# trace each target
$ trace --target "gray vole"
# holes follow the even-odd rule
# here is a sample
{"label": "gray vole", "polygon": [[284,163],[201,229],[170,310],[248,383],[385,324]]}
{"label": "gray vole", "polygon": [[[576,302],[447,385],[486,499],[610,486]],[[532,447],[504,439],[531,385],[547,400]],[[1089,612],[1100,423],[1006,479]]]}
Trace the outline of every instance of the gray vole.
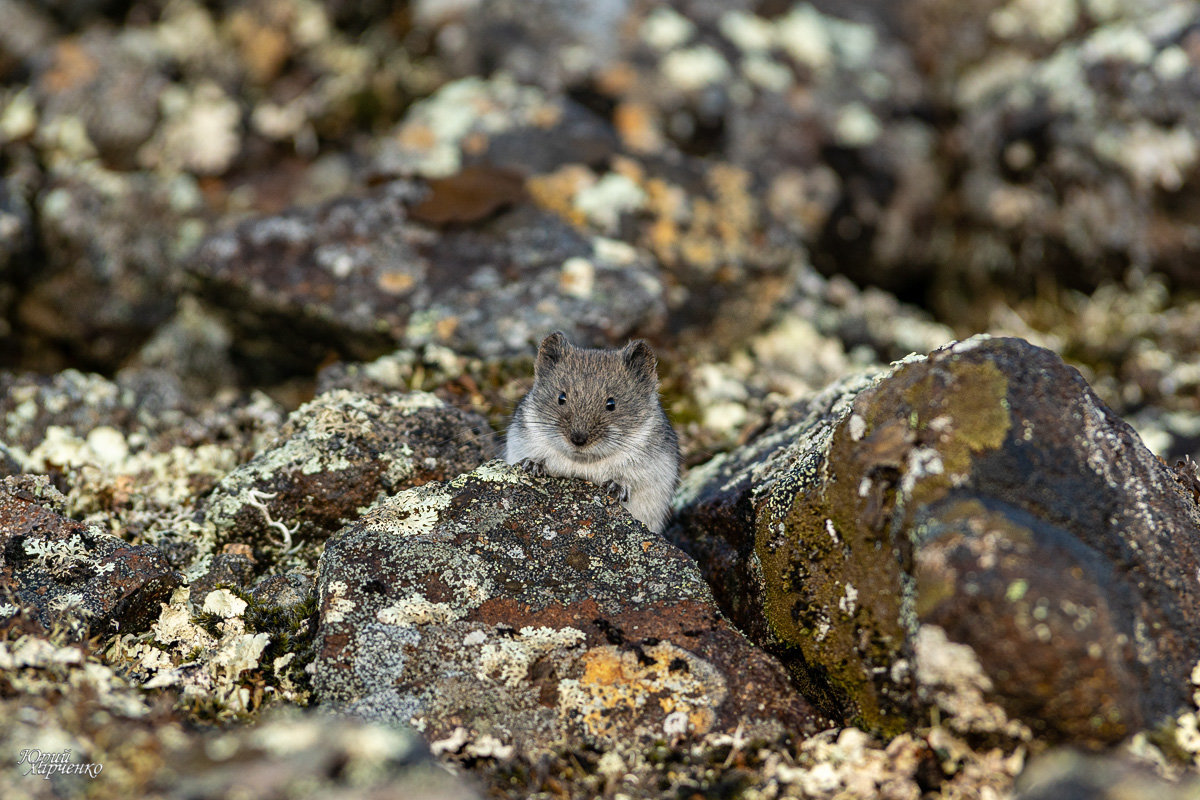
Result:
{"label": "gray vole", "polygon": [[678,482],[679,465],[678,439],[659,401],[655,355],[647,343],[637,339],[618,351],[572,347],[560,331],[544,338],[537,354],[534,384],[516,408],[507,433],[505,460],[535,474],[582,478],[601,485],[652,531],[661,532],[669,518],[671,498]]}

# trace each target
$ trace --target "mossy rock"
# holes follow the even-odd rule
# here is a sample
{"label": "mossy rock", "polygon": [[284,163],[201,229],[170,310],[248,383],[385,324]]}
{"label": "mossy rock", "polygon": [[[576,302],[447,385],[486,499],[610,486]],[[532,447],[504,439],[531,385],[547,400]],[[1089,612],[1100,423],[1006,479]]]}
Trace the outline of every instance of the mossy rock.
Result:
{"label": "mossy rock", "polygon": [[878,375],[848,380],[799,405],[755,440],[692,473],[681,489],[674,539],[698,556],[726,609],[749,635],[784,659],[797,683],[828,713],[887,735],[929,720],[931,708],[961,716],[960,728],[1099,743],[1116,741],[1168,714],[1186,700],[1187,677],[1200,652],[1200,514],[1171,472],[1059,357],[1020,340],[977,338],[899,363]]}

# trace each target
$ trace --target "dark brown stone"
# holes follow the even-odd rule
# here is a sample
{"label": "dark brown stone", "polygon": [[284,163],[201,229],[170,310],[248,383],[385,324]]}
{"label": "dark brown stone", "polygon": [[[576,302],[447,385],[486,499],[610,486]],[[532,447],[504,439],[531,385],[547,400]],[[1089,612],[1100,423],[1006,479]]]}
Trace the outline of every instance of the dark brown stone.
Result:
{"label": "dark brown stone", "polygon": [[71,630],[92,635],[115,632],[125,633],[142,631],[158,618],[161,604],[182,581],[182,575],[172,570],[161,552],[152,545],[131,546],[114,536],[65,517],[43,503],[53,504],[54,491],[43,476],[18,476],[4,479],[0,487],[0,582],[7,602],[33,610],[40,622],[48,628],[58,621],[69,621]]}
{"label": "dark brown stone", "polygon": [[1110,743],[1152,724],[1187,700],[1187,678],[1200,650],[1200,510],[1161,461],[1092,392],[1078,373],[1050,352],[1013,339],[977,339],[910,360],[872,379],[851,380],[797,406],[747,446],[692,472],[683,488],[676,539],[695,552],[728,611],[750,636],[783,657],[800,683],[830,712],[875,729],[895,731],[916,720],[946,689],[931,671],[951,655],[973,672],[969,688],[1047,738]]}

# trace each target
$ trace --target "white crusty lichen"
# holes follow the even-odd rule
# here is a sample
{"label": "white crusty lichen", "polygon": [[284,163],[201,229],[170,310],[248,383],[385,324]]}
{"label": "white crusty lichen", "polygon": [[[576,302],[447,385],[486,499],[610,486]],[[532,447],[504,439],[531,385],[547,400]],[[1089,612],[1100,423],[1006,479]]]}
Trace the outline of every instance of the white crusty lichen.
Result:
{"label": "white crusty lichen", "polygon": [[348,585],[344,581],[336,580],[329,582],[322,598],[322,619],[325,624],[335,624],[345,621],[346,615],[353,611],[357,604],[344,596],[348,589]]}
{"label": "white crusty lichen", "polygon": [[376,619],[383,624],[405,627],[451,622],[463,616],[464,610],[447,603],[432,602],[418,593],[411,594],[376,612]]}
{"label": "white crusty lichen", "polygon": [[630,178],[617,172],[609,172],[593,182],[587,183],[574,194],[573,207],[591,223],[606,233],[616,232],[622,214],[632,213],[643,208],[648,198],[644,190]]}
{"label": "white crusty lichen", "polygon": [[462,141],[472,134],[495,135],[514,128],[542,125],[552,122],[561,116],[561,107],[538,89],[519,85],[508,76],[501,75],[487,80],[471,76],[447,84],[427,98],[413,105],[381,157],[387,166],[396,168],[405,173],[437,178],[454,174],[462,168]]}
{"label": "white crusty lichen", "polygon": [[144,165],[173,171],[182,170],[209,175],[221,174],[227,170],[240,149],[241,135],[241,111],[236,101],[229,97],[219,85],[210,81],[202,81],[193,89],[173,85],[160,94],[160,105],[164,119],[158,134],[143,146],[138,155]]}
{"label": "white crusty lichen", "polygon": [[400,537],[421,537],[431,535],[436,528],[442,510],[449,507],[453,497],[446,487],[433,483],[409,489],[391,497],[383,499],[368,509],[360,519],[361,524],[381,534]]}
{"label": "white crusty lichen", "polygon": [[227,589],[217,589],[208,593],[205,598],[202,609],[204,613],[215,614],[226,619],[241,616],[249,604]]}
{"label": "white crusty lichen", "polygon": [[513,637],[482,645],[476,659],[476,676],[484,680],[494,680],[510,688],[515,688],[526,680],[531,665],[539,658],[552,651],[572,648],[584,641],[587,635],[573,627],[555,628],[525,626]]}
{"label": "white crusty lichen", "polygon": [[710,86],[719,85],[728,80],[732,71],[727,61],[716,49],[707,45],[698,45],[690,48],[672,51],[663,59],[661,67],[664,77],[675,87],[684,92],[698,92]]}
{"label": "white crusty lichen", "polygon": [[129,665],[134,666],[145,676],[142,687],[150,689],[171,686],[181,686],[185,698],[215,701],[230,713],[249,710],[252,695],[241,683],[241,676],[246,671],[260,668],[262,655],[270,641],[269,633],[248,633],[243,616],[247,604],[226,590],[214,590],[205,597],[204,612],[220,618],[213,633],[193,621],[189,604],[190,590],[185,586],[174,592],[169,603],[163,603],[159,618],[151,627],[153,647],[144,642],[128,648],[122,645],[121,652]]}
{"label": "white crusty lichen", "polygon": [[[54,539],[31,536],[26,537],[21,543],[26,555],[34,558],[37,566],[48,571],[54,575],[62,575],[78,566],[90,563],[91,555],[80,534],[76,533],[69,537],[61,539]],[[93,536],[103,536],[97,532],[93,532]]]}

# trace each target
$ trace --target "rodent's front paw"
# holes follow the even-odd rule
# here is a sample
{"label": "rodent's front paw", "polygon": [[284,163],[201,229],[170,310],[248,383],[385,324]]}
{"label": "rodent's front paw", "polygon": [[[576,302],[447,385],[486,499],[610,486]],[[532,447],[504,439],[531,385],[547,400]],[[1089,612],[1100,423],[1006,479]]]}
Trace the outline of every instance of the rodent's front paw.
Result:
{"label": "rodent's front paw", "polygon": [[544,477],[547,473],[544,462],[525,457],[518,462],[519,467],[532,475],[539,477]]}
{"label": "rodent's front paw", "polygon": [[624,502],[628,501],[630,496],[629,488],[615,481],[609,480],[603,486],[604,490],[611,496],[619,501]]}

